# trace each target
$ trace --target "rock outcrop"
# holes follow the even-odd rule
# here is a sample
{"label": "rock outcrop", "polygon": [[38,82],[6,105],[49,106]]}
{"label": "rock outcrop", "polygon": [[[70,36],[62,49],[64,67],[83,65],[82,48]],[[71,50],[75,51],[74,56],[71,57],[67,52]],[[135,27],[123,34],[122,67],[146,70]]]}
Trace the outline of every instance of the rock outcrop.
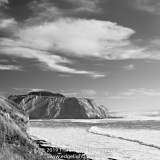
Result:
{"label": "rock outcrop", "polygon": [[109,117],[108,110],[106,107],[97,105],[94,100],[85,98],[67,97],[64,96],[60,94],[49,93],[45,92],[38,92],[34,93],[32,92],[27,95],[17,96],[11,96],[8,98],[19,104],[19,107],[23,108],[29,115],[30,120],[31,119],[92,119],[105,118]]}

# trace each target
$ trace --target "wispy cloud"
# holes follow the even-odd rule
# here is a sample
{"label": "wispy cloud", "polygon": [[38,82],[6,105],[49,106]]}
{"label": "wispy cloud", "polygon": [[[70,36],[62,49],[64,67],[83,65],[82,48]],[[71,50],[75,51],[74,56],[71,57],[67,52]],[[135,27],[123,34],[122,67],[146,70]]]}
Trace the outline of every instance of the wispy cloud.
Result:
{"label": "wispy cloud", "polygon": [[22,71],[22,67],[21,66],[7,65],[0,65],[0,70],[13,70]]}
{"label": "wispy cloud", "polygon": [[[142,47],[136,46],[130,41],[130,37],[136,32],[133,29],[122,26],[112,22],[99,20],[90,19],[66,18],[63,14],[64,9],[61,9],[57,6],[50,5],[51,1],[47,1],[38,3],[38,1],[35,1],[31,4],[34,4],[32,10],[35,10],[33,17],[32,16],[30,20],[26,20],[24,24],[18,24],[13,18],[5,19],[0,20],[0,30],[1,34],[5,34],[0,40],[0,54],[2,54],[14,57],[20,57],[26,59],[33,59],[40,62],[40,66],[44,70],[50,70],[58,72],[73,74],[81,74],[88,75],[94,79],[98,78],[102,78],[106,76],[106,73],[102,73],[98,72],[79,69],[74,69],[74,65],[71,59],[64,57],[88,58],[92,58],[112,60],[137,59],[156,59],[160,60],[160,55],[157,49],[151,50],[152,46],[148,46]],[[81,9],[85,7],[93,10],[98,7],[98,0],[90,1],[92,0],[82,0],[78,1],[74,0],[68,0],[67,3],[74,3],[73,8],[77,8]],[[38,22],[31,23],[29,22],[32,18],[41,17],[45,17]],[[49,16],[47,16],[43,16],[43,10],[45,15],[54,15],[50,12],[56,13],[56,17],[49,21]],[[133,66],[129,65],[127,69],[133,69]],[[30,9],[32,7],[29,5]],[[38,8],[36,9],[36,5]],[[48,7],[51,6],[52,8]]]}
{"label": "wispy cloud", "polygon": [[58,76],[62,77],[71,77],[71,75],[67,75],[62,74]]}
{"label": "wispy cloud", "polygon": [[0,38],[1,36],[4,37],[12,37],[13,39],[13,36],[17,31],[19,28],[18,27],[18,23],[12,18],[6,18],[8,19],[2,18],[2,20],[0,16]]}
{"label": "wispy cloud", "polygon": [[[66,55],[72,57],[72,56],[84,58],[89,57],[93,57],[99,59],[115,60],[134,59],[160,59],[160,53],[155,50],[153,51],[152,47],[153,45],[141,48],[140,47],[136,47],[131,43],[129,39],[132,34],[136,33],[132,29],[120,26],[115,23],[107,21],[94,20],[80,19],[66,18],[62,18],[52,22],[48,22],[37,25],[16,29],[13,35],[14,39],[10,38],[0,38],[0,46],[1,50],[0,54],[5,54],[9,56],[14,56],[23,58],[34,59],[42,63],[46,71],[47,69],[60,72],[76,74],[85,74],[90,76],[95,79],[104,77],[107,75],[95,71],[91,71],[79,70],[68,67],[67,64],[72,64],[71,60],[64,58]],[[6,25],[9,28],[15,29],[12,27],[16,24],[13,19],[3,21],[2,26]],[[54,54],[56,53],[60,53],[64,57]],[[128,68],[133,69],[133,66],[129,65]]]}
{"label": "wispy cloud", "polygon": [[97,92],[94,90],[81,90],[82,94],[93,95],[95,95]]}
{"label": "wispy cloud", "polygon": [[72,16],[81,12],[101,13],[102,11],[98,4],[99,4],[99,0],[66,0],[65,3],[67,7],[65,7],[65,5],[62,7],[59,6],[55,1],[49,0],[45,1],[41,0],[36,0],[28,4],[29,9],[32,10],[32,16],[26,21],[32,24],[43,22],[47,22],[54,21],[55,19],[68,17]]}
{"label": "wispy cloud", "polygon": [[133,70],[134,69],[134,65],[132,63],[131,65],[123,66],[122,68],[126,69],[127,70]]}
{"label": "wispy cloud", "polygon": [[108,96],[107,94],[108,98],[113,99],[131,99],[138,98],[151,97],[155,97],[160,96],[160,90],[156,91],[158,90],[148,89],[142,88],[139,88],[135,89],[129,89],[129,90],[125,92],[119,93],[116,95]]}
{"label": "wispy cloud", "polygon": [[94,13],[102,12],[102,9],[98,6],[98,2],[101,0],[77,0],[79,1],[75,0],[68,0],[68,2],[70,2],[74,4],[75,6],[75,8],[69,11],[79,12],[83,11],[84,12],[96,12]]}
{"label": "wispy cloud", "polygon": [[8,19],[1,19],[0,22],[0,28],[4,28],[12,26],[16,24],[17,24],[15,20],[12,18]]}
{"label": "wispy cloud", "polygon": [[5,4],[3,3],[8,3],[8,0],[0,0],[0,5]]}
{"label": "wispy cloud", "polygon": [[151,89],[140,88],[138,89],[131,89],[127,92],[120,93],[122,94],[120,95],[127,96],[160,96],[160,91],[158,91]]}
{"label": "wispy cloud", "polygon": [[45,1],[37,0],[39,1],[34,1],[29,4],[28,6],[32,11],[32,15],[29,19],[28,18],[26,22],[31,24],[35,24],[40,23],[45,21],[46,22],[52,21],[56,19],[64,16],[65,14],[66,13],[57,7],[55,6],[57,5],[51,4],[54,2],[49,1]]}
{"label": "wispy cloud", "polygon": [[76,93],[72,92],[63,92],[62,94],[66,96],[77,96],[79,93],[74,92]]}
{"label": "wispy cloud", "polygon": [[[1,54],[7,54],[13,56],[18,56],[24,58],[36,59],[46,65],[46,68],[57,71],[62,72],[78,74],[85,74],[89,75],[93,78],[100,78],[105,77],[105,75],[97,72],[90,71],[76,70],[68,67],[61,64],[70,63],[69,61],[65,61],[62,57],[52,54],[55,52],[60,52],[66,54],[70,56],[83,57],[93,57],[111,59],[119,58],[117,57],[114,58],[115,55],[107,52],[109,47],[107,46],[118,47],[123,46],[129,43],[126,40],[134,31],[128,28],[123,27],[111,22],[101,21],[95,20],[77,19],[63,18],[65,19],[60,19],[53,22],[32,26],[26,27],[15,33],[16,40],[4,38],[1,38]],[[10,21],[4,24],[7,25],[16,24],[14,23],[10,23],[14,20],[7,20]]]}
{"label": "wispy cloud", "polygon": [[135,0],[134,3],[134,7],[135,7],[140,10],[148,12],[152,14],[160,15],[160,1],[156,0]]}
{"label": "wispy cloud", "polygon": [[160,54],[156,54],[151,50],[149,45],[141,47],[135,45],[130,41],[130,37],[136,32],[129,28],[121,26],[115,23],[107,21],[82,19],[65,18],[61,18],[51,22],[42,23],[38,25],[30,26],[20,30],[17,35],[21,41],[27,43],[30,47],[34,48],[38,48],[45,51],[58,52],[65,55],[71,56],[82,57],[80,58],[92,57],[102,59],[113,60],[136,59],[160,59]]}
{"label": "wispy cloud", "polygon": [[62,93],[63,94],[67,96],[71,96],[84,97],[91,97],[89,98],[93,97],[92,98],[94,97],[92,96],[97,94],[97,91],[93,90],[85,89],[83,90],[72,90],[68,91],[68,92],[63,90]]}
{"label": "wispy cloud", "polygon": [[4,54],[6,55],[18,57],[30,59],[36,59],[40,62],[44,64],[43,67],[45,67],[45,70],[52,70],[60,72],[76,74],[85,74],[91,76],[97,74],[96,72],[79,70],[74,69],[61,65],[64,64],[71,63],[71,61],[66,59],[66,58],[55,55],[42,49],[40,50],[29,47],[33,45],[31,43],[30,45],[25,41],[18,41],[10,39],[6,39],[4,38],[2,39],[1,40],[1,45],[0,43],[1,48],[1,52],[0,54]]}
{"label": "wispy cloud", "polygon": [[116,95],[114,96],[107,96],[108,99],[133,99],[133,97],[129,97]]}
{"label": "wispy cloud", "polygon": [[8,3],[8,0],[0,0],[0,3]]}
{"label": "wispy cloud", "polygon": [[30,88],[12,88],[15,90],[22,92],[31,92],[42,91],[46,89],[42,89]]}
{"label": "wispy cloud", "polygon": [[105,74],[94,74],[90,76],[94,79],[101,78],[102,78],[106,76]]}
{"label": "wispy cloud", "polygon": [[1,63],[5,63],[10,62],[6,59],[1,59],[0,61]]}

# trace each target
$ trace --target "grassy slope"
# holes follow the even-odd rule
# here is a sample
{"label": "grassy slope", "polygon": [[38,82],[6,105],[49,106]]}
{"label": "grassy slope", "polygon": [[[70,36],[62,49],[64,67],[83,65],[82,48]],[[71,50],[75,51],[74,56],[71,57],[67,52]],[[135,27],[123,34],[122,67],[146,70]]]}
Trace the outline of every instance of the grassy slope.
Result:
{"label": "grassy slope", "polygon": [[[26,131],[27,127],[28,119],[24,112],[21,109],[20,111],[17,105],[11,101],[9,101],[2,97],[0,97],[0,160],[48,160],[51,158],[46,158],[46,154],[40,149],[36,146],[29,137]],[[36,153],[34,152],[36,149]]]}

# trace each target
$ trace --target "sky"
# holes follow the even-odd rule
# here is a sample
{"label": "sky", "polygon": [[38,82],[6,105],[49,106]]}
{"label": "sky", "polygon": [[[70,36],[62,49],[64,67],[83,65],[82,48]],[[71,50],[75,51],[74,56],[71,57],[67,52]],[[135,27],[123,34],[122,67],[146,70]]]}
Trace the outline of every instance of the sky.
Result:
{"label": "sky", "polygon": [[156,0],[0,0],[0,94],[7,96],[12,94],[15,95],[26,94],[33,91],[45,90],[63,94],[70,97],[84,97],[94,99],[98,104],[103,105],[112,110],[159,110],[160,102],[160,74],[159,70],[160,66],[160,1]]}

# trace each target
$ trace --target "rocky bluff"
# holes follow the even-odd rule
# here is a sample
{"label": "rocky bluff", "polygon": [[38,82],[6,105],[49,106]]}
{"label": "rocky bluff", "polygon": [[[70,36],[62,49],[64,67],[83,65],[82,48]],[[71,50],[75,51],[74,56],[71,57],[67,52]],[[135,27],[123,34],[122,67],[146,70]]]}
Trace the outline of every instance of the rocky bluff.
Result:
{"label": "rocky bluff", "polygon": [[108,110],[107,108],[101,105],[97,105],[93,99],[83,98],[69,97],[65,97],[64,95],[57,93],[53,93],[45,91],[41,91],[39,92],[31,92],[27,95],[21,95],[9,96],[8,99],[13,101],[16,103],[28,113],[30,119],[94,119],[105,118],[109,117]]}

